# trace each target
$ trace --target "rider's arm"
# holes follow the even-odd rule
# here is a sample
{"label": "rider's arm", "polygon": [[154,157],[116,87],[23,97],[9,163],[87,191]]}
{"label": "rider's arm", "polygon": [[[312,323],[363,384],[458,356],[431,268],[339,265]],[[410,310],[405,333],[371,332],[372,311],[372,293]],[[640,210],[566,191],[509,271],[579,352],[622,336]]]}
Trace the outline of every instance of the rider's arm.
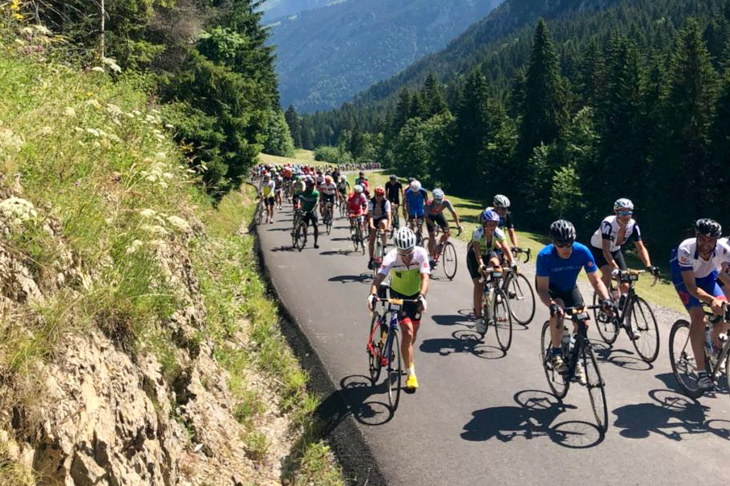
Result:
{"label": "rider's arm", "polygon": [[480,241],[476,240],[473,240],[472,243],[471,247],[473,252],[474,252],[478,265],[480,268],[485,265],[482,258],[482,254],[480,246]]}
{"label": "rider's arm", "polygon": [[500,243],[503,252],[507,258],[507,260],[510,264],[515,263],[515,260],[510,248],[506,241],[502,241]]}
{"label": "rider's arm", "polygon": [[602,239],[602,249],[603,255],[607,263],[614,268],[617,269],[619,268],[617,263],[614,259],[611,253],[610,249],[611,245],[611,241],[607,239]]}
{"label": "rider's arm", "polygon": [[460,222],[458,215],[450,201],[447,201],[448,205],[447,207],[449,210],[457,226],[457,227],[461,227]]}
{"label": "rider's arm", "polygon": [[427,273],[422,273],[420,274],[421,280],[421,284],[420,291],[419,293],[425,297],[427,295],[429,287],[430,277],[429,273],[425,272]]}
{"label": "rider's arm", "polygon": [[513,247],[519,247],[519,245],[518,241],[514,227],[509,227],[508,230],[509,237]]}
{"label": "rider's arm", "polygon": [[380,285],[383,281],[386,278],[387,274],[378,273],[371,286],[370,293],[373,294],[377,294]]}
{"label": "rider's arm", "polygon": [[392,224],[392,203],[389,202],[391,201],[387,201],[386,204],[387,224],[387,228],[390,228]]}
{"label": "rider's arm", "polygon": [[695,274],[692,269],[683,269],[680,267],[682,271],[681,272],[682,278],[688,293],[704,303],[711,305],[716,298],[703,290],[696,285]]}
{"label": "rider's arm", "polygon": [[635,241],[635,246],[637,250],[638,255],[646,267],[652,267],[651,262],[648,251],[642,240]]}
{"label": "rider's arm", "polygon": [[603,301],[609,299],[608,292],[601,278],[600,279],[597,272],[593,271],[595,272],[587,273],[588,280],[592,285],[597,294],[598,294]]}
{"label": "rider's arm", "polygon": [[543,304],[548,307],[555,303],[550,296],[549,291],[549,277],[545,276],[546,277],[536,276],[536,287],[538,296]]}

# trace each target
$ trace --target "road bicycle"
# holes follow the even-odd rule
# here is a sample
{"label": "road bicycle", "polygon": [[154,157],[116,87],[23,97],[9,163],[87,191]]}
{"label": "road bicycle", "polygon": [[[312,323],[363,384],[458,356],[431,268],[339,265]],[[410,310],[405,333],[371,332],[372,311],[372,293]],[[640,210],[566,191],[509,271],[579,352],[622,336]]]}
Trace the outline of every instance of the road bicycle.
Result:
{"label": "road bicycle", "polygon": [[260,197],[257,204],[254,214],[253,220],[256,225],[262,224],[266,213],[266,210],[264,202],[264,198]]}
{"label": "road bicycle", "polygon": [[409,218],[408,224],[409,228],[413,231],[416,237],[416,245],[420,246],[424,246],[422,240],[422,230],[424,219],[421,215],[421,217],[415,217]]}
{"label": "road bicycle", "polygon": [[344,200],[344,196],[338,199],[338,203],[340,218],[344,218],[348,216],[348,211],[347,202],[345,198]]}
{"label": "road bicycle", "polygon": [[378,227],[375,233],[375,240],[373,256],[373,265],[372,263],[373,276],[376,277],[385,255],[385,245],[383,245],[382,240],[383,232],[382,228]]}
{"label": "road bicycle", "polygon": [[[608,411],[605,392],[605,383],[601,376],[596,357],[590,341],[587,336],[587,327],[586,322],[591,319],[587,310],[593,310],[601,306],[592,305],[587,307],[569,307],[564,309],[565,315],[559,322],[563,330],[563,337],[561,341],[562,354],[566,362],[568,372],[560,373],[553,369],[550,324],[549,320],[544,323],[541,335],[541,358],[544,370],[549,386],[556,397],[561,399],[566,396],[571,382],[576,380],[576,368],[578,363],[582,363],[585,374],[585,383],[598,428],[604,434],[608,428]],[[566,318],[577,324],[577,334],[573,334],[563,323]]]}
{"label": "road bicycle", "polygon": [[494,326],[495,332],[500,349],[506,353],[511,346],[513,330],[512,325],[512,317],[508,297],[506,293],[502,290],[502,269],[490,267],[482,270],[482,278],[480,279],[483,283],[482,306],[482,317],[485,323],[483,333],[477,330],[481,334],[482,338],[486,335],[489,327]]}
{"label": "road bicycle", "polygon": [[[679,319],[672,326],[669,338],[669,351],[672,370],[677,381],[684,394],[693,399],[701,397],[705,392],[697,386],[697,368],[690,340],[690,322],[684,319]],[[730,367],[730,340],[726,337],[717,357],[711,354],[706,343],[704,347],[705,355],[705,366],[712,381],[716,383],[724,372],[728,385],[730,389],[730,376],[727,372],[727,368]],[[724,303],[723,316],[718,316],[705,309],[707,317],[705,327],[705,340],[707,340],[710,327],[713,323],[722,322],[726,323],[730,322],[730,306]]]}
{"label": "road bicycle", "polygon": [[396,231],[400,227],[399,215],[399,211],[400,206],[392,202],[391,203],[392,225],[390,229],[389,236],[392,240]]}
{"label": "road bicycle", "polygon": [[[307,240],[308,224],[304,220],[304,211],[298,208],[295,212],[293,230],[292,229],[293,246],[301,252],[306,245]],[[311,214],[314,210],[306,212]]]}
{"label": "road bicycle", "polygon": [[354,247],[354,251],[357,251],[360,246],[363,256],[366,251],[365,246],[365,242],[362,225],[363,227],[364,216],[359,216],[354,218],[350,218],[350,237]]}
{"label": "road bicycle", "polygon": [[372,385],[375,386],[380,378],[381,372],[385,368],[389,403],[392,413],[396,410],[399,402],[402,385],[403,368],[401,356],[399,333],[398,314],[405,303],[417,303],[416,300],[385,298],[378,297],[375,302],[384,304],[385,310],[381,315],[377,310],[373,311],[369,336],[366,350],[368,355],[369,371]]}
{"label": "road bicycle", "polygon": [[[448,239],[442,244],[437,244],[433,261],[432,270],[436,268],[441,261],[443,264],[443,269],[445,274],[449,280],[453,280],[457,270],[458,262],[455,246]],[[423,247],[428,249],[429,241],[429,237],[425,237],[423,241]],[[438,231],[440,228],[437,224],[434,233],[434,239],[438,239]],[[457,229],[457,238],[461,233],[461,227],[451,227],[450,229]]]}
{"label": "road bicycle", "polygon": [[323,213],[323,222],[325,229],[326,235],[330,235],[332,229],[333,223],[333,204],[330,202],[326,202]]}
{"label": "road bicycle", "polygon": [[[658,356],[660,343],[659,331],[656,319],[650,305],[642,298],[637,295],[635,287],[640,275],[646,270],[630,270],[626,271],[618,270],[615,277],[620,284],[629,283],[628,293],[618,303],[618,317],[612,318],[607,316],[597,308],[594,312],[596,326],[601,337],[607,344],[613,344],[616,340],[621,329],[624,329],[640,357],[647,363],[653,363]],[[594,291],[593,304],[597,305],[599,300],[598,296]],[[655,275],[652,286],[656,284],[659,275]]]}

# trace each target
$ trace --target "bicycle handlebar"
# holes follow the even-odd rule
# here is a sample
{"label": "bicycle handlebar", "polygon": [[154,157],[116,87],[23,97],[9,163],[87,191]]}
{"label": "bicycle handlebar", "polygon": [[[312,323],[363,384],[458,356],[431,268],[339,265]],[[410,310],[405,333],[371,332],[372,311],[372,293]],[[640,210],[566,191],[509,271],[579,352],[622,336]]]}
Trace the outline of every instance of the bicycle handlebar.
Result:
{"label": "bicycle handlebar", "polygon": [[511,247],[510,249],[511,251],[515,256],[519,254],[526,254],[527,256],[524,263],[530,262],[529,261],[531,257],[531,249],[529,248],[525,249],[518,247]]}
{"label": "bicycle handlebar", "polygon": [[[647,270],[623,270],[617,269],[612,272],[612,278],[620,282],[625,282],[638,281],[638,277],[639,275],[647,272]],[[653,280],[651,286],[655,286],[659,278],[659,273],[653,275]]]}
{"label": "bicycle handlebar", "polygon": [[[712,311],[708,311],[703,309],[706,315],[711,316],[721,317],[724,322],[730,322],[730,306],[727,301],[722,303],[723,311],[723,315],[719,316]],[[705,302],[701,302],[703,308],[708,308],[711,306]]]}

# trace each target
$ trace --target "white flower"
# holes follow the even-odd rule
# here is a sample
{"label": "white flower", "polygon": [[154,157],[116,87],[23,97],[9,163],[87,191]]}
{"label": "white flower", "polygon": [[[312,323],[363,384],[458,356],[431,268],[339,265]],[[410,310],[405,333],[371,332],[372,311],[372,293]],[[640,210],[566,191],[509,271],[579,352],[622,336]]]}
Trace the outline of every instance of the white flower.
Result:
{"label": "white flower", "polygon": [[169,234],[167,230],[161,226],[157,225],[142,225],[141,228],[142,230],[147,232],[155,236],[165,236]]}
{"label": "white flower", "polygon": [[97,109],[101,108],[101,104],[95,99],[90,99],[92,100],[87,100],[85,103],[90,106],[92,106]]}
{"label": "white flower", "polygon": [[37,217],[37,212],[31,202],[21,198],[11,197],[10,198],[0,201],[0,212],[4,217],[13,222],[13,224],[17,223],[21,223]]}
{"label": "white flower", "polygon": [[66,107],[64,111],[64,116],[71,118],[76,117],[76,112],[74,108],[70,107]]}
{"label": "white flower", "polygon": [[114,59],[105,57],[102,57],[101,60],[111,71],[119,73],[123,70],[121,68]]}
{"label": "white flower", "polygon": [[108,114],[114,117],[118,117],[125,113],[123,111],[119,106],[109,103],[106,106],[106,110]]}
{"label": "white flower", "polygon": [[162,177],[169,179],[173,179],[174,175],[168,172],[166,172],[162,174]]}
{"label": "white flower", "polygon": [[104,68],[99,66],[93,66],[95,67],[91,68],[91,71],[103,73],[105,72]]}
{"label": "white flower", "polygon": [[11,130],[6,128],[0,128],[0,154],[4,151],[9,152],[19,152],[24,144],[23,139]]}
{"label": "white flower", "polygon": [[145,179],[150,182],[156,182],[158,177],[156,175],[152,174],[149,174]]}
{"label": "white flower", "polygon": [[187,233],[192,231],[190,225],[183,219],[177,216],[170,216],[166,219],[171,225],[180,231]]}
{"label": "white flower", "polygon": [[174,129],[175,127],[171,124],[167,123],[169,124],[165,124],[165,128],[170,129]]}
{"label": "white flower", "polygon": [[100,136],[100,132],[98,130],[91,128],[87,128],[86,131],[86,133],[93,135],[94,137],[98,137]]}
{"label": "white flower", "polygon": [[45,126],[41,128],[38,133],[41,136],[47,136],[52,134],[54,132],[53,131],[52,127],[48,126]]}
{"label": "white flower", "polygon": [[152,209],[147,208],[145,209],[140,210],[140,215],[145,218],[151,218],[156,216],[157,212],[156,211]]}
{"label": "white flower", "polygon": [[132,254],[136,252],[143,244],[143,242],[137,239],[136,238],[126,250],[127,255],[128,254]]}
{"label": "white flower", "polygon": [[161,181],[157,184],[161,187],[165,189],[168,188],[168,184],[166,182],[162,181]]}

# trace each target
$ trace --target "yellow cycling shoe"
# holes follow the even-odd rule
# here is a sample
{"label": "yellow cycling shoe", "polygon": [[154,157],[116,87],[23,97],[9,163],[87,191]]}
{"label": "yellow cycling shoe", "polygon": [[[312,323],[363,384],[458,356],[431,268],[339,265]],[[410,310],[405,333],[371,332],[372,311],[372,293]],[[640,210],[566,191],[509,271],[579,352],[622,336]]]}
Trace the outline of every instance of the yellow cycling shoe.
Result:
{"label": "yellow cycling shoe", "polygon": [[405,389],[407,392],[414,393],[418,387],[418,381],[416,376],[414,372],[407,378],[406,385],[406,389]]}

